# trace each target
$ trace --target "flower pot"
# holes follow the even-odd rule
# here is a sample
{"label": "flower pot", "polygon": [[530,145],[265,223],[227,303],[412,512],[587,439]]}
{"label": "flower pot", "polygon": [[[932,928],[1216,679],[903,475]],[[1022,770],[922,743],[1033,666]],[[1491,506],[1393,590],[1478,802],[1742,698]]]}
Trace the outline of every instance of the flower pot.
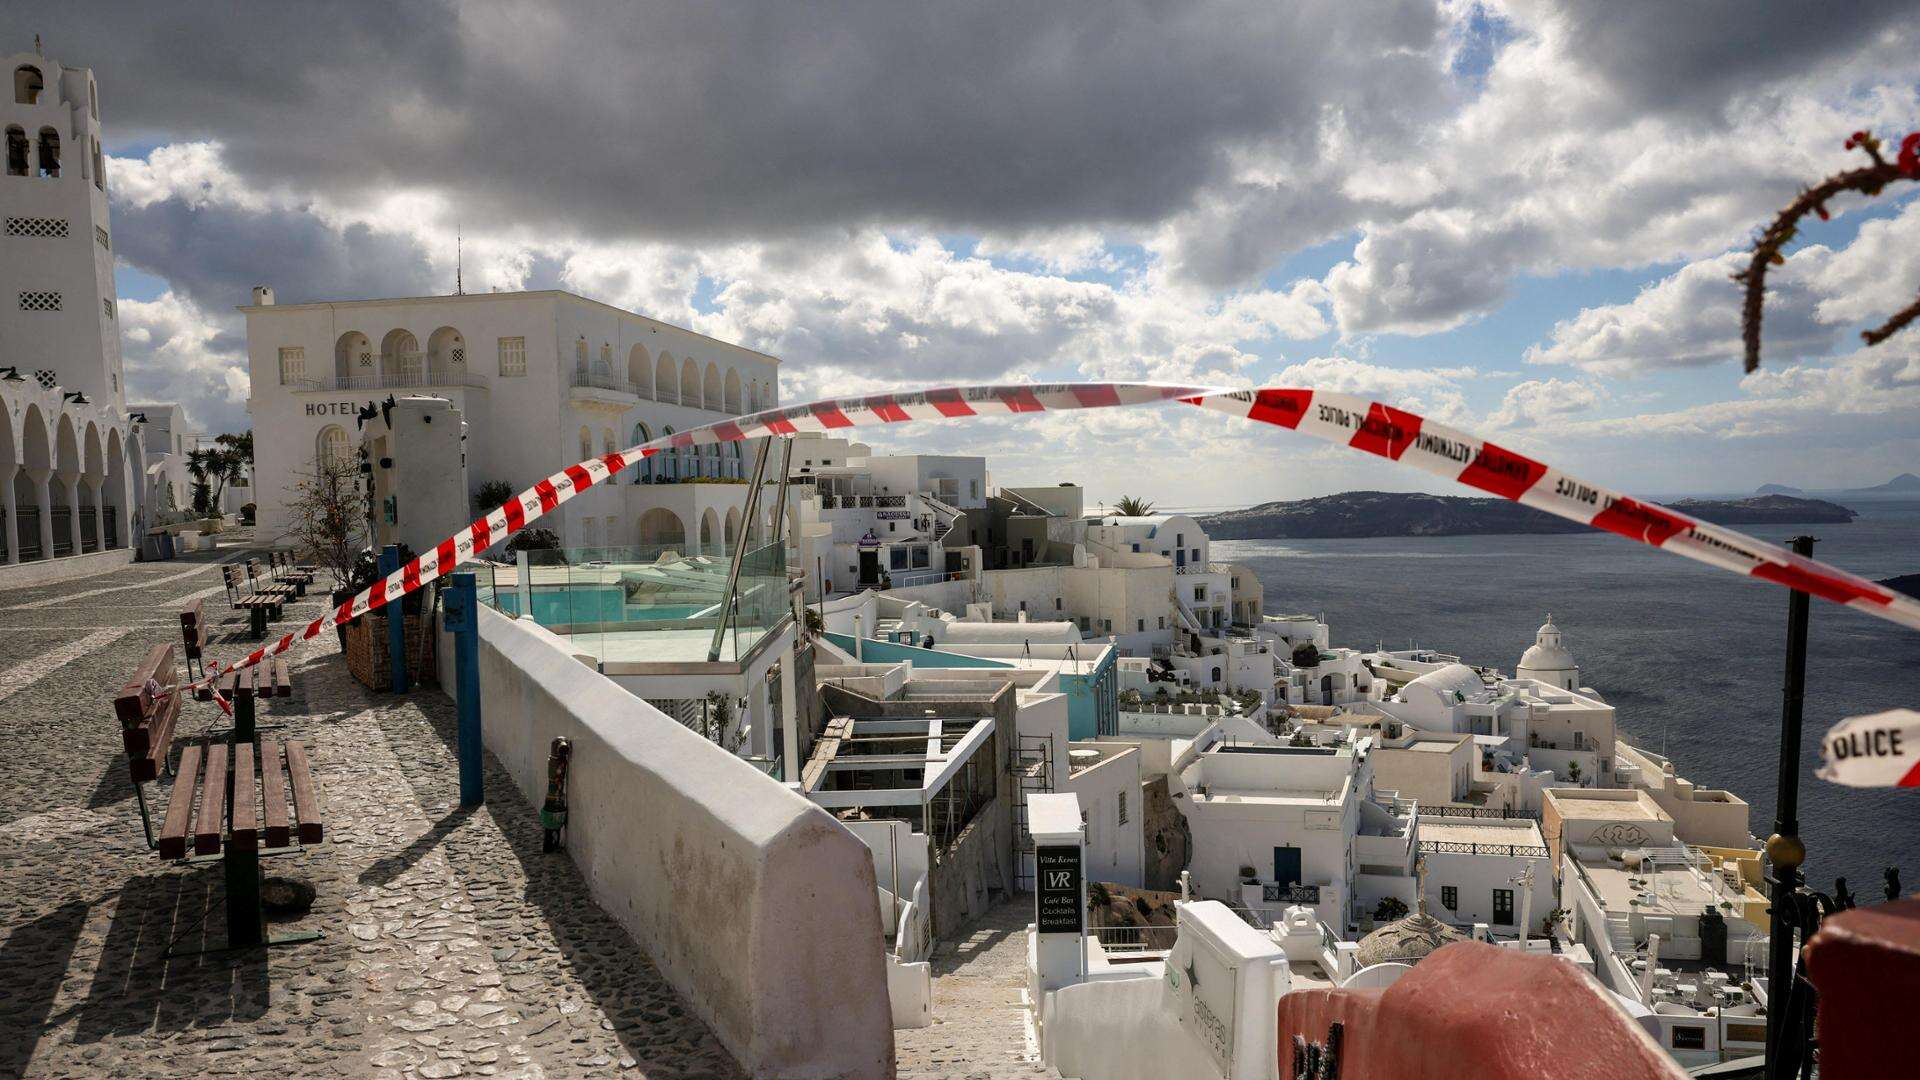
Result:
{"label": "flower pot", "polygon": [[[356,590],[350,589],[336,589],[331,592],[332,609],[336,610],[356,594]],[[347,648],[347,625],[336,626],[336,633],[340,649],[344,653]]]}

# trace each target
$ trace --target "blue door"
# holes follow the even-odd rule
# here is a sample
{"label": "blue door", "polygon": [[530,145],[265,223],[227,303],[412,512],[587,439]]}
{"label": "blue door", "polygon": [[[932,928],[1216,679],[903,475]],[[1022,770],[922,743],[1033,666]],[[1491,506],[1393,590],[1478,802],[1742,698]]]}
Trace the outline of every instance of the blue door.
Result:
{"label": "blue door", "polygon": [[1274,847],[1274,883],[1284,888],[1299,883],[1301,876],[1301,850],[1296,847],[1278,847]]}

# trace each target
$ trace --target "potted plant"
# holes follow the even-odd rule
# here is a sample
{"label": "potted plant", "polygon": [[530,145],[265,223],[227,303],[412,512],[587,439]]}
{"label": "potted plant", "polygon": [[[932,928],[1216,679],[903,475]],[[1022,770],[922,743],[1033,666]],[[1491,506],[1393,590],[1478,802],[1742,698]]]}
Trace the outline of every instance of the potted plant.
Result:
{"label": "potted plant", "polygon": [[1258,906],[1263,902],[1264,890],[1255,870],[1251,865],[1242,865],[1239,869],[1239,882],[1240,902],[1242,906],[1250,909]]}

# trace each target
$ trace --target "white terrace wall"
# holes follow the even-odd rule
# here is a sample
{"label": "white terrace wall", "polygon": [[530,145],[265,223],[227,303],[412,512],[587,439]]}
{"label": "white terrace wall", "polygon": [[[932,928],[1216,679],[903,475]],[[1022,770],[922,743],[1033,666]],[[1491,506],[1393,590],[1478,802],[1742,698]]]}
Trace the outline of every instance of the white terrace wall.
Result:
{"label": "white terrace wall", "polygon": [[818,808],[574,660],[567,642],[540,627],[482,608],[480,662],[485,742],[533,805],[545,801],[549,744],[556,735],[572,741],[567,849],[587,880],[594,900],[615,917],[748,1073],[756,1077],[891,1077],[894,1073],[892,1026],[872,855],[863,843]]}

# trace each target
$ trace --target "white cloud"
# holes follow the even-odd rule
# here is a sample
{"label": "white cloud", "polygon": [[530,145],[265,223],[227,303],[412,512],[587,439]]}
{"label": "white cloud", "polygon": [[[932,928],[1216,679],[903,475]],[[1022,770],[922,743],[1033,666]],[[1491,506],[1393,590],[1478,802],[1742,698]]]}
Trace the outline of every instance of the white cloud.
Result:
{"label": "white cloud", "polygon": [[[1568,364],[1594,374],[1633,375],[1666,369],[1735,363],[1743,354],[1740,319],[1743,290],[1731,278],[1749,263],[1747,252],[1733,251],[1689,264],[1641,291],[1632,301],[1586,309],[1552,327],[1550,344],[1529,347],[1525,358],[1532,364]],[[1768,276],[1768,298],[1763,321],[1763,357],[1772,367],[1804,357],[1825,355],[1838,345],[1846,324],[1884,317],[1909,301],[1920,276],[1920,202],[1911,202],[1895,217],[1864,222],[1856,240],[1837,252],[1819,244],[1790,251],[1785,264],[1774,268]]]}
{"label": "white cloud", "polygon": [[212,431],[239,430],[247,426],[244,412],[250,386],[244,343],[224,331],[190,300],[170,291],[152,301],[122,300],[117,307],[129,403],[177,402],[185,406],[189,425]]}

